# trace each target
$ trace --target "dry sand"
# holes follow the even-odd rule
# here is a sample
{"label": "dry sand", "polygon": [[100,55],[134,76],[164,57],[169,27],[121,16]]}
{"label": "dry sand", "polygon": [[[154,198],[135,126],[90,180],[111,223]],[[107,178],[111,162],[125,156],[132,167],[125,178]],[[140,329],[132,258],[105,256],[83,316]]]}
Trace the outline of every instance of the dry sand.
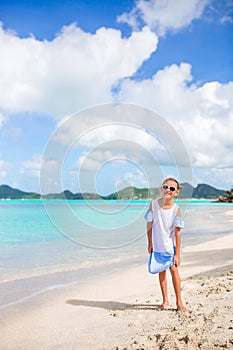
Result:
{"label": "dry sand", "polygon": [[216,349],[233,349],[233,235],[229,235],[213,241],[183,250],[180,271],[182,279],[182,294],[185,306],[189,309],[186,313],[177,312],[175,308],[175,299],[169,272],[168,275],[170,302],[170,309],[163,311],[157,311],[161,302],[161,298],[157,276],[153,276],[148,273],[146,264],[128,269],[115,272],[84,283],[55,290],[48,291],[31,299],[1,310],[0,319],[1,334],[0,349],[5,350],[21,349],[28,350],[77,350],[120,350],[193,349],[211,350]]}

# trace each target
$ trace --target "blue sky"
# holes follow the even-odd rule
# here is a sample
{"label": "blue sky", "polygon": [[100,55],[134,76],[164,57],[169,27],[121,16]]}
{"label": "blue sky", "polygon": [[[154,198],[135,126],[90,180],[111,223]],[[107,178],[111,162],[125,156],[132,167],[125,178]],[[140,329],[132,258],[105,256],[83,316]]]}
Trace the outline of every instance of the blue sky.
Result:
{"label": "blue sky", "polygon": [[[225,190],[233,185],[232,142],[233,110],[232,102],[233,84],[233,55],[232,50],[233,34],[232,1],[192,0],[176,0],[175,9],[173,0],[107,1],[35,1],[1,0],[0,5],[0,20],[2,24],[0,39],[0,182],[28,191],[40,191],[40,179],[41,161],[51,136],[68,117],[87,109],[104,104],[118,102],[134,104],[157,112],[174,128],[186,147],[189,155],[193,174],[192,178],[179,175],[173,165],[159,159],[162,146],[155,142],[152,152],[159,161],[158,174],[149,185],[158,186],[164,176],[172,175],[180,177],[181,182],[192,180],[193,185],[204,182]],[[114,145],[108,137],[104,147],[100,146],[97,134],[93,133],[73,148],[63,163],[63,188],[69,188],[74,192],[81,190],[77,178],[80,170],[88,180],[83,186],[87,191],[93,187],[90,181],[95,181],[94,187],[101,193],[106,194],[126,185],[144,186],[148,184],[146,171],[151,171],[143,162],[145,154],[134,148],[130,149]],[[117,140],[116,129],[109,131],[113,140]],[[48,190],[55,191],[59,189],[53,182]],[[138,136],[133,133],[127,140],[136,141]],[[66,129],[67,139],[75,131]],[[88,172],[92,172],[92,177],[88,177]],[[101,136],[106,131],[100,130]]]}

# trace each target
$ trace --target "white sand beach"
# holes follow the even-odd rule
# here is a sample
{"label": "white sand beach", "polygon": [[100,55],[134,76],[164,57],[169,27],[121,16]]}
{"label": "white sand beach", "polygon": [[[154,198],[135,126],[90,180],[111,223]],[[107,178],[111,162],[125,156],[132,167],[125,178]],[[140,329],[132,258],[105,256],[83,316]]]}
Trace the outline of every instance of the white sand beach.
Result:
{"label": "white sand beach", "polygon": [[[227,235],[198,245],[187,247],[182,250],[182,261],[180,269],[180,273],[182,280],[182,295],[184,303],[188,310],[184,313],[177,312],[175,306],[175,299],[169,271],[168,274],[170,305],[169,310],[158,311],[161,300],[158,277],[151,275],[147,272],[147,264],[120,270],[107,275],[102,275],[97,278],[74,285],[48,291],[17,304],[9,306],[1,310],[0,317],[1,338],[0,343],[0,348],[4,350],[22,349],[27,350],[49,350],[53,349],[66,350],[76,349],[81,350],[111,350],[202,349],[233,349],[233,234]],[[232,211],[228,215],[228,220],[232,220]]]}

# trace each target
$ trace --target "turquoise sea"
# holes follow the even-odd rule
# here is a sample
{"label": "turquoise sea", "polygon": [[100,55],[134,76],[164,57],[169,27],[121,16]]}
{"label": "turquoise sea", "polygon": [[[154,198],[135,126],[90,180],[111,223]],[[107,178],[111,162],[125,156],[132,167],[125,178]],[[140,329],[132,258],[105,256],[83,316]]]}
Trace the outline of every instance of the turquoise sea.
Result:
{"label": "turquoise sea", "polygon": [[[146,226],[143,217],[150,201],[112,201],[92,200],[88,201],[34,200],[1,200],[0,205],[0,273],[1,277],[0,286],[0,304],[2,308],[25,300],[50,289],[59,288],[64,285],[78,283],[100,274],[104,274],[136,264],[147,263],[147,251]],[[185,227],[182,233],[182,246],[191,245],[220,237],[219,236],[233,233],[232,224],[227,215],[233,211],[233,205],[198,200],[186,201],[177,201],[181,208],[185,223]]]}

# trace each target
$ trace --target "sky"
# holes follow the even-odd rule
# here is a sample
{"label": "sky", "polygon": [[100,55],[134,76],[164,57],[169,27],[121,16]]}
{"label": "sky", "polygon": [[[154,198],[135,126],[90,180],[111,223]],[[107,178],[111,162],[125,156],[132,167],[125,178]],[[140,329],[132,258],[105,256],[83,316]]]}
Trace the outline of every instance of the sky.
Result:
{"label": "sky", "polygon": [[[81,191],[96,191],[101,194],[108,194],[130,185],[138,187],[158,187],[164,177],[175,176],[182,182],[188,182],[195,186],[200,183],[206,183],[220,189],[229,189],[233,184],[233,139],[232,135],[233,119],[233,0],[120,0],[116,1],[104,0],[55,0],[51,1],[21,0],[0,0],[0,182],[25,191],[46,192],[58,192],[62,189],[69,189],[75,193]],[[113,107],[123,105],[120,117]]]}

